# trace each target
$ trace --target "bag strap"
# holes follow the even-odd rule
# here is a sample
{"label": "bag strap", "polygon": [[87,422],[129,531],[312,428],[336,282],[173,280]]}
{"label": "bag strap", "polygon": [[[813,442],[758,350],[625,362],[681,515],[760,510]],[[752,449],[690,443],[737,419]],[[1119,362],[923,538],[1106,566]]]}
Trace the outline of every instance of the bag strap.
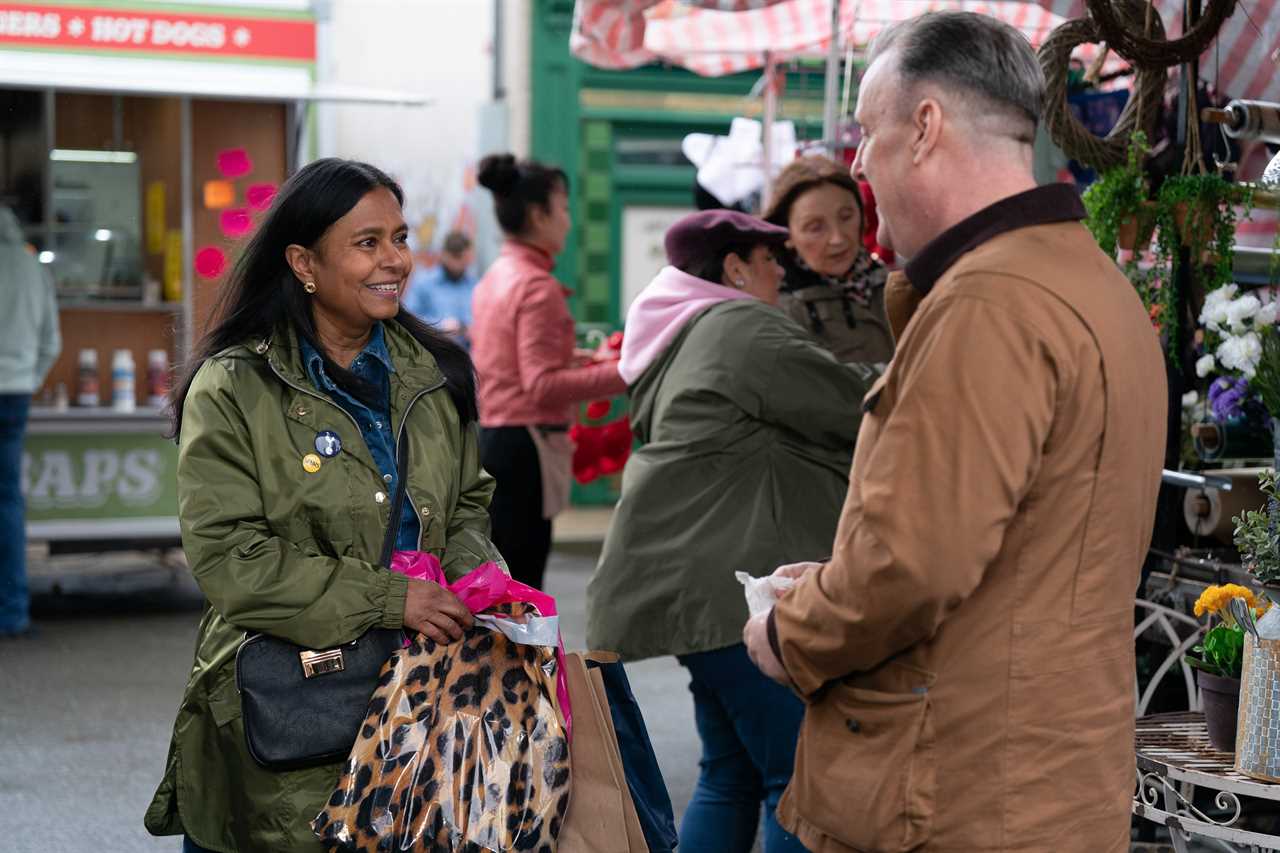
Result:
{"label": "bag strap", "polygon": [[406,484],[408,471],[407,430],[402,426],[397,447],[396,470],[397,480],[391,507],[391,513],[380,557],[380,565],[389,569],[401,522],[403,506],[406,496]]}

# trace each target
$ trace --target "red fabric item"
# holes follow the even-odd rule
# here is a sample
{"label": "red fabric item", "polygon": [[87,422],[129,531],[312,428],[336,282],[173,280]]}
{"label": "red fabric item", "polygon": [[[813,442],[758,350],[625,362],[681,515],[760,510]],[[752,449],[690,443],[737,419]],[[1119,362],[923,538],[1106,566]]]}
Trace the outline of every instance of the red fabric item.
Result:
{"label": "red fabric item", "polygon": [[595,400],[587,405],[586,414],[589,419],[594,420],[598,420],[607,416],[610,410],[612,405],[610,400]]}
{"label": "red fabric item", "polygon": [[575,424],[568,433],[576,445],[572,465],[574,477],[581,483],[586,484],[601,476],[616,473],[623,469],[630,454],[634,439],[628,416],[603,425]]}
{"label": "red fabric item", "polygon": [[[862,193],[864,218],[863,242],[868,251],[878,256],[883,263],[890,265],[894,264],[895,256],[892,250],[882,246],[876,240],[878,225],[878,218],[875,198],[869,183],[865,181],[858,181]],[[850,152],[849,157],[852,158],[854,152]]]}
{"label": "red fabric item", "polygon": [[478,285],[473,297],[472,354],[478,377],[480,424],[487,427],[571,423],[576,402],[623,393],[626,388],[613,361],[579,367],[574,365],[575,330],[562,285],[550,274],[555,261],[543,251],[511,239],[503,245],[500,255]]}

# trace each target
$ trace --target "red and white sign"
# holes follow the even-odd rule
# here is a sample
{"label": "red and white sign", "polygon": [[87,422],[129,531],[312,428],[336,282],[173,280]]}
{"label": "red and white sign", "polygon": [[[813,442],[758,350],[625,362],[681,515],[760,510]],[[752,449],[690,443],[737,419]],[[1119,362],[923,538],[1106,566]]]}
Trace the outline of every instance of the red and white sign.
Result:
{"label": "red and white sign", "polygon": [[0,3],[0,49],[7,47],[87,49],[121,53],[177,54],[288,61],[314,62],[316,53],[314,20],[303,17],[251,17],[202,13],[158,12],[122,8]]}

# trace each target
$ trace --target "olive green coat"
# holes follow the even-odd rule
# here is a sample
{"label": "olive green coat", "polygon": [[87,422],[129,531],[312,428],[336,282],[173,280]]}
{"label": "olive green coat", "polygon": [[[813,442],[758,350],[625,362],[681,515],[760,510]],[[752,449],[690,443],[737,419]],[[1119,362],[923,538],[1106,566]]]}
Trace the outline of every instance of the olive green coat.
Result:
{"label": "olive green coat", "polygon": [[632,423],[644,445],[629,458],[600,561],[588,587],[588,647],[617,652],[627,659],[708,651],[739,643],[748,612],[736,570],[759,576],[789,562],[824,559],[829,553],[846,490],[854,443],[861,419],[861,399],[877,373],[867,365],[841,362],[780,310],[752,299],[719,303],[694,319],[629,389]]}
{"label": "olive green coat", "polygon": [[[340,765],[271,773],[255,764],[247,752],[234,673],[234,655],[246,631],[263,632],[309,647],[329,647],[350,641],[371,627],[401,627],[408,580],[376,565],[392,505],[379,470],[349,414],[314,389],[302,365],[293,330],[282,330],[271,339],[231,348],[203,364],[185,401],[178,465],[179,512],[184,548],[195,578],[208,600],[199,629],[194,663],[178,714],[163,779],[144,819],[149,832],[159,835],[185,833],[201,846],[226,853],[320,851],[308,824],[332,793]],[[398,323],[385,323],[387,346],[396,369],[390,380],[392,430],[407,429],[410,461],[406,493],[422,523],[420,549],[438,555],[451,579],[498,555],[488,539],[488,504],[494,481],[480,468],[475,425],[463,427],[434,359]],[[328,429],[342,437],[343,450],[313,474],[303,469],[302,457],[315,452],[315,436]]]}

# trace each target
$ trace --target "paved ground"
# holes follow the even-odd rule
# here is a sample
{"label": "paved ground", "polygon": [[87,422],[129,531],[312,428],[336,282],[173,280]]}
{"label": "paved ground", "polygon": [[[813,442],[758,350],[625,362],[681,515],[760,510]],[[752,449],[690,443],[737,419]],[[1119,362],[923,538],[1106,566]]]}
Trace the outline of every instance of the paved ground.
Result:
{"label": "paved ground", "polygon": [[[35,578],[37,637],[0,643],[0,813],[10,819],[0,849],[7,853],[128,853],[180,849],[175,839],[153,839],[140,823],[163,766],[172,720],[191,662],[194,634],[203,600],[184,570],[134,570],[88,579],[43,574]],[[692,722],[692,705],[683,672],[670,657],[627,667],[678,811],[687,803],[696,774],[697,741]],[[594,547],[580,542],[554,554],[547,583],[562,608],[566,647],[583,648],[585,585],[594,561]]]}

